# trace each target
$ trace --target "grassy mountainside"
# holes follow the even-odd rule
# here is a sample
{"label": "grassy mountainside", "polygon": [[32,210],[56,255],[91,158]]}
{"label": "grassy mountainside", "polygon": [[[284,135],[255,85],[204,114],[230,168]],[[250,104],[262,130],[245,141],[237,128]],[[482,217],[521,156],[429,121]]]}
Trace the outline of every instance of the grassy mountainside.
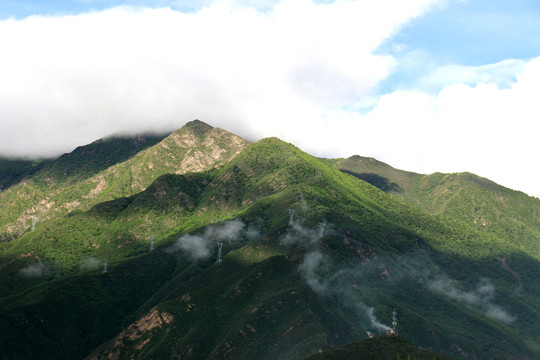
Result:
{"label": "grassy mountainside", "polygon": [[46,185],[49,190],[67,182],[73,183],[86,179],[111,166],[127,160],[141,151],[161,141],[166,135],[138,135],[130,137],[110,137],[98,140],[90,144],[76,148],[70,153],[64,154],[56,159],[34,160],[0,159],[0,190],[4,190],[26,178],[34,176]]}
{"label": "grassy mountainside", "polygon": [[346,159],[340,159],[335,162],[334,166],[343,171],[368,182],[382,190],[388,193],[402,193],[404,192],[408,194],[415,193],[415,189],[417,181],[422,175],[415,173],[396,169],[384,163],[372,158],[367,158],[356,155]]}
{"label": "grassy mountainside", "polygon": [[336,167],[343,171],[369,182],[386,192],[412,201],[431,213],[440,216],[444,219],[458,220],[465,225],[481,231],[493,234],[520,247],[530,255],[540,259],[540,199],[531,197],[521,192],[508,189],[489,180],[470,173],[440,174],[423,175],[396,169],[374,159],[356,156],[346,159],[342,159],[336,163]]}
{"label": "grassy mountainside", "polygon": [[[87,210],[98,203],[132,195],[142,191],[161,175],[173,173],[199,172],[221,166],[241,151],[248,143],[242,139],[219,128],[214,128],[200,121],[193,121],[156,144],[143,150],[136,146],[130,147],[131,142],[124,143],[127,150],[113,142],[97,142],[87,148],[77,149],[73,153],[59,158],[33,175],[8,189],[0,192],[0,201],[3,205],[0,211],[0,240],[7,241],[23,235],[42,222],[60,218],[76,210]],[[87,152],[101,154],[96,161],[95,156],[86,157]],[[74,165],[81,159],[86,159],[78,168]],[[131,158],[126,155],[135,153]],[[114,155],[119,150],[120,156]]]}
{"label": "grassy mountainside", "polygon": [[[383,334],[395,309],[398,315],[398,332],[417,345],[461,359],[533,359],[539,356],[540,311],[538,307],[540,263],[520,246],[494,233],[481,231],[456,219],[437,217],[408,201],[403,201],[300,150],[275,138],[264,139],[215,163],[200,150],[170,155],[173,143],[185,144],[185,133],[179,131],[172,142],[160,143],[119,164],[117,175],[141,173],[138,164],[166,163],[171,155],[196,172],[184,172],[175,167],[157,176],[147,186],[121,192],[115,181],[107,181],[102,193],[113,194],[63,216],[50,219],[15,240],[1,253],[0,282],[3,296],[0,300],[0,327],[13,332],[2,344],[4,354],[42,354],[42,358],[87,358],[300,359],[323,350],[365,338],[366,331]],[[201,123],[195,123],[199,132],[190,135],[196,150],[201,141],[232,143],[234,139]],[[104,176],[110,168],[97,173]]]}
{"label": "grassy mountainside", "polygon": [[[369,185],[339,172],[293,147],[276,139],[265,139],[247,149],[217,175],[207,194],[217,209],[235,209],[244,223],[258,221],[263,224],[263,238],[248,243],[229,252],[220,265],[214,263],[215,247],[204,271],[184,273],[153,298],[149,304],[154,306],[90,358],[104,358],[112,354],[121,358],[140,356],[144,358],[173,357],[231,359],[294,359],[364,336],[366,330],[382,331],[393,309],[397,309],[403,324],[400,331],[415,342],[448,353],[455,352],[470,358],[534,358],[534,341],[525,330],[538,315],[534,300],[539,288],[530,289],[526,306],[510,295],[516,290],[514,277],[492,257],[491,251],[507,252],[513,267],[519,250],[511,247],[492,249],[469,249],[470,245],[483,240],[484,234],[442,224],[422,211],[400,203]],[[528,273],[528,285],[538,271],[538,264],[528,259],[534,270]],[[294,210],[298,220],[290,219],[288,209]],[[461,236],[468,236],[474,239],[460,243]],[[149,330],[145,326],[149,321],[154,324]],[[321,227],[326,222],[328,229]]]}
{"label": "grassy mountainside", "polygon": [[141,258],[126,261],[116,266],[106,273],[102,272],[102,263],[92,268],[89,263],[88,271],[78,276],[68,276],[56,279],[51,273],[40,278],[26,278],[27,285],[23,292],[12,292],[13,296],[0,298],[0,331],[4,334],[0,340],[1,359],[81,359],[100,343],[115,335],[129,324],[129,320],[141,305],[168,280],[172,279],[178,260],[172,255],[152,253]]}

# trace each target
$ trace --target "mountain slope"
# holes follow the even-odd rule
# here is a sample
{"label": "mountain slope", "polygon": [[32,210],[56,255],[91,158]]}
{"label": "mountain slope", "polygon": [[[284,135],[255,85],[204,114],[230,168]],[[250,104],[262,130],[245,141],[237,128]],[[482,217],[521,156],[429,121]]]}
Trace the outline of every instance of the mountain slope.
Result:
{"label": "mountain slope", "polygon": [[30,176],[36,172],[44,165],[44,161],[34,160],[12,159],[0,157],[0,192],[19,182],[26,176]]}
{"label": "mountain slope", "polygon": [[492,234],[504,239],[524,249],[530,255],[540,259],[540,199],[531,197],[521,192],[505,188],[489,180],[470,173],[440,174],[423,175],[396,169],[374,159],[356,156],[347,159],[343,159],[337,162],[336,167],[341,170],[371,183],[382,190],[395,196],[413,201],[432,214],[438,215],[445,219],[457,220],[478,230]]}
{"label": "mountain slope", "polygon": [[[3,205],[0,214],[0,240],[6,241],[18,237],[31,230],[40,222],[60,218],[75,210],[86,210],[101,202],[132,195],[144,189],[162,174],[179,173],[208,170],[221,165],[239,153],[248,144],[245,140],[218,128],[214,128],[200,121],[193,121],[156,144],[145,149],[123,162],[106,161],[104,155],[99,158],[103,160],[98,163],[90,161],[83,163],[79,169],[70,170],[85,153],[94,151],[99,148],[99,153],[108,153],[118,148],[113,144],[105,147],[99,142],[88,149],[79,149],[54,161],[51,165],[16,185],[0,193],[0,201]],[[71,183],[67,181],[59,182],[59,178],[63,179],[64,174],[68,180],[75,175],[76,180]],[[96,173],[89,177],[83,176],[90,167]],[[110,155],[109,159],[120,160],[117,156]]]}
{"label": "mountain slope", "polygon": [[415,192],[416,183],[422,175],[415,173],[396,169],[384,163],[372,158],[367,158],[356,155],[346,159],[339,159],[334,166],[343,171],[368,182],[382,190],[388,193],[400,193],[404,192],[410,194]]}
{"label": "mountain slope", "polygon": [[[12,242],[10,248],[2,254],[0,278],[4,295],[0,300],[0,327],[14,331],[12,339],[1,344],[6,354],[16,354],[26,347],[29,354],[50,354],[49,358],[85,358],[298,359],[338,345],[365,338],[366,331],[384,333],[395,309],[398,315],[398,332],[415,344],[463,359],[535,359],[540,353],[538,342],[540,311],[538,307],[540,264],[520,247],[495,234],[477,230],[454,219],[431,215],[411,202],[394,197],[278,139],[271,137],[245,147],[242,151],[218,164],[199,162],[209,169],[196,173],[176,174],[177,167],[155,178],[148,186],[125,194],[97,199],[95,204],[45,222]],[[146,162],[161,162],[160,147],[141,152]],[[205,157],[190,152],[179,160],[191,164]],[[121,173],[137,173],[140,162],[134,162]],[[214,131],[199,123],[202,134]]]}
{"label": "mountain slope", "polygon": [[[402,206],[371,187],[335,172],[298,150],[274,139],[265,139],[246,150],[217,176],[217,183],[208,194],[217,207],[239,208],[250,203],[254,206],[242,212],[244,221],[254,220],[254,213],[266,223],[266,237],[232,251],[225,257],[222,265],[213,265],[205,272],[169,288],[163,300],[153,299],[158,304],[95,355],[98,359],[113,354],[121,359],[137,355],[149,358],[183,356],[190,358],[295,358],[362,335],[366,329],[374,326],[370,319],[370,309],[365,302],[399,307],[410,328],[405,331],[417,340],[429,338],[442,348],[453,345],[434,339],[461,336],[466,332],[452,319],[457,312],[482,328],[482,343],[497,343],[502,331],[495,323],[487,324],[474,308],[461,309],[459,303],[448,299],[428,284],[446,275],[433,261],[433,256],[455,267],[454,258],[436,253],[426,244],[420,245],[430,256],[409,255],[406,249],[424,242],[406,227],[388,220],[403,222]],[[529,357],[506,346],[480,347],[476,341],[462,341],[470,354],[503,353],[510,358]],[[419,264],[436,273],[420,281],[413,279],[421,275],[412,267]],[[156,316],[167,318],[148,331],[141,330],[146,320]],[[322,220],[332,221],[334,229],[320,236],[320,224]],[[298,216],[307,216],[302,224],[290,220],[287,209],[295,209]],[[439,304],[428,311],[417,309],[418,297],[426,297],[422,304]],[[347,290],[354,283],[363,287],[370,295]],[[291,337],[290,353],[284,352],[284,337]],[[491,271],[504,273],[496,264],[491,264]],[[266,341],[256,340],[260,331]],[[204,344],[198,334],[206,334]],[[397,254],[403,254],[399,259],[392,258]],[[406,290],[412,286],[419,291]],[[335,283],[327,283],[328,276]],[[274,291],[272,284],[280,285]],[[436,231],[431,234],[436,241]],[[399,212],[402,218],[395,220]],[[226,289],[238,289],[231,293]],[[325,264],[316,260],[325,259]]]}
{"label": "mountain slope", "polygon": [[26,292],[16,294],[9,298],[0,298],[0,330],[4,336],[0,339],[1,359],[80,359],[97,345],[121,331],[125,323],[148,298],[173,276],[177,262],[173,255],[152,253],[142,258],[124,262],[103,274],[103,261],[95,263],[86,262],[88,271],[78,276],[58,278],[48,275],[43,278],[26,278]]}
{"label": "mountain slope", "polygon": [[[2,181],[0,187],[0,197],[3,205],[0,211],[2,215],[0,222],[0,240],[6,240],[13,236],[17,236],[32,228],[43,214],[51,209],[55,204],[47,199],[51,195],[62,191],[70,185],[77,185],[80,181],[86,179],[111,166],[128,159],[137,153],[162,140],[164,136],[139,136],[133,137],[113,137],[96,141],[88,145],[79,147],[69,154],[65,154],[54,160],[39,160],[31,161],[3,159],[0,163],[0,172]],[[18,224],[13,221],[23,212],[27,212],[18,219]]]}

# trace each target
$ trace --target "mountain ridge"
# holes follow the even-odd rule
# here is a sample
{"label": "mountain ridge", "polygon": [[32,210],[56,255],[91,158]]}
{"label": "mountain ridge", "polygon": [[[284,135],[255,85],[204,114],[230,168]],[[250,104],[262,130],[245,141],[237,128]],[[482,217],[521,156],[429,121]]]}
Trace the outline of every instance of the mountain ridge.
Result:
{"label": "mountain ridge", "polygon": [[[5,207],[0,225],[4,230],[0,235],[0,239],[18,237],[32,228],[32,222],[52,219],[63,216],[77,209],[86,209],[100,202],[131,195],[146,188],[154,180],[161,175],[168,173],[184,173],[190,171],[202,171],[219,165],[233,157],[247,145],[246,141],[232,134],[218,128],[213,128],[199,121],[194,121],[164,138],[154,145],[137,152],[130,158],[101,170],[89,178],[57,189],[51,194],[46,194],[44,190],[55,180],[48,173],[36,175],[13,188],[0,192],[0,201],[5,204],[10,204],[11,208]],[[74,155],[68,155],[59,158],[57,162],[65,158]],[[26,198],[24,208],[21,207],[23,198]]]}
{"label": "mountain ridge", "polygon": [[[0,251],[0,289],[8,296],[0,297],[0,328],[14,331],[14,336],[0,344],[8,353],[51,354],[50,358],[171,358],[178,356],[195,359],[302,359],[321,350],[364,338],[367,331],[383,333],[393,311],[397,310],[400,334],[418,344],[448,354],[460,352],[459,358],[534,359],[540,352],[533,334],[538,332],[540,286],[535,282],[540,271],[539,261],[501,232],[487,232],[464,223],[457,214],[432,214],[410,199],[384,191],[338,169],[339,161],[320,160],[277,138],[266,138],[250,145],[204,123],[194,122],[197,133],[182,143],[183,132],[175,134],[165,146],[147,148],[144,160],[129,165],[157,163],[161,149],[170,153],[166,159],[184,159],[191,169],[202,166],[201,171],[178,173],[177,165],[150,179],[148,186],[131,188],[132,180],[123,182],[128,190],[101,198],[95,204],[43,222],[10,243],[8,250]],[[197,148],[196,137],[208,139],[210,145],[224,141],[231,145],[229,154],[223,146]],[[218,149],[218,157],[224,154],[227,160],[214,162],[201,149]],[[177,143],[196,144],[185,153]],[[509,213],[517,219],[523,216],[509,208]]]}
{"label": "mountain ridge", "polygon": [[517,245],[526,248],[529,254],[540,259],[540,200],[522,192],[509,189],[497,184],[490,180],[467,172],[450,174],[436,173],[429,175],[418,174],[397,169],[373,159],[355,156],[339,162],[335,165],[340,170],[367,181],[384,191],[397,197],[411,201],[430,213],[446,219],[456,219],[478,230],[511,240]]}

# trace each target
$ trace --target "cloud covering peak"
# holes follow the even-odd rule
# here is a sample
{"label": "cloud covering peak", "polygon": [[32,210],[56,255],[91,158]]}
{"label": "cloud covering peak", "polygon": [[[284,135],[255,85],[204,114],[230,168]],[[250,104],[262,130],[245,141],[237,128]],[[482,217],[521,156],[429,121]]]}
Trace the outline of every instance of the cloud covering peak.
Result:
{"label": "cloud covering peak", "polygon": [[38,16],[0,21],[0,104],[0,154],[12,156],[54,156],[113,133],[161,132],[174,130],[188,121],[198,118],[252,140],[270,136],[280,137],[315,155],[330,157],[357,154],[376,157],[397,167],[420,172],[445,171],[470,171],[490,178],[504,185],[539,194],[533,173],[524,173],[520,162],[506,162],[511,168],[503,172],[493,162],[530,156],[538,111],[534,99],[540,67],[537,60],[517,62],[515,67],[504,66],[505,89],[493,88],[491,81],[504,81],[495,73],[503,66],[467,68],[448,66],[457,75],[447,79],[444,71],[433,70],[420,80],[421,84],[437,84],[437,93],[420,90],[402,90],[384,94],[379,87],[400,65],[401,58],[378,52],[379,47],[416,19],[438,9],[449,1],[437,0],[336,1],[329,3],[317,3],[310,0],[285,0],[268,3],[264,12],[241,1],[210,2],[194,11],[184,12],[170,8],[120,7],[74,15]]}
{"label": "cloud covering peak", "polygon": [[[12,155],[55,155],[114,132],[173,129],[194,118],[200,118],[249,136],[283,135],[283,125],[293,118],[310,118],[319,110],[315,103],[346,105],[370,91],[391,70],[393,58],[373,55],[373,51],[382,40],[392,35],[401,24],[420,13],[431,1],[414,1],[389,16],[373,18],[374,12],[384,12],[384,4],[368,8],[364,2],[341,1],[327,5],[291,0],[279,2],[271,11],[262,13],[250,7],[236,5],[232,2],[217,2],[192,13],[185,13],[167,8],[120,7],[77,15],[33,16],[20,20],[0,20],[0,45],[3,55],[0,60],[1,141],[0,153]],[[275,126],[263,126],[270,119],[274,119]]]}

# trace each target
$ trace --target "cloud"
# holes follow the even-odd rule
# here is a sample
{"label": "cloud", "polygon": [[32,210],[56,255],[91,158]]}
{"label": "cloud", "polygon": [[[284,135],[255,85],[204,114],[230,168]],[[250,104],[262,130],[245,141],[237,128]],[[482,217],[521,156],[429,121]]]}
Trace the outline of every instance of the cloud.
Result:
{"label": "cloud", "polygon": [[310,228],[303,226],[302,221],[292,221],[288,230],[287,234],[280,240],[282,244],[286,245],[303,244],[310,244],[312,245],[317,244],[325,233],[326,227],[326,223],[320,223],[317,228]]}
{"label": "cloud", "polygon": [[[281,244],[288,246],[295,245],[318,245],[323,236],[329,233],[328,232],[326,221],[321,222],[315,227],[305,227],[303,219],[297,217],[296,210],[292,209],[288,209],[289,219],[287,233],[280,240]],[[305,201],[302,197],[301,203],[304,208],[303,210],[308,210],[307,204],[305,204]]]}
{"label": "cloud", "polygon": [[211,255],[217,247],[217,242],[223,242],[228,245],[233,246],[245,240],[250,241],[257,239],[260,235],[255,225],[251,225],[246,228],[245,224],[241,221],[236,219],[230,221],[208,226],[202,234],[186,234],[177,239],[166,251],[173,253],[177,252],[181,252],[187,255],[194,261],[205,259]]}
{"label": "cloud", "polygon": [[517,74],[522,73],[528,61],[517,59],[507,59],[497,63],[478,66],[466,66],[454,64],[436,67],[431,71],[426,74],[419,77],[414,87],[422,89],[429,92],[438,91],[448,86],[455,84],[465,84],[470,86],[474,86],[479,83],[490,84],[496,84],[498,88],[509,88],[515,83]]}
{"label": "cloud", "polygon": [[322,294],[326,294],[329,287],[327,274],[331,273],[330,266],[332,262],[330,258],[324,254],[320,248],[322,238],[326,233],[326,222],[321,222],[316,228],[304,227],[303,220],[298,218],[294,209],[288,209],[289,219],[287,233],[280,239],[280,243],[286,246],[300,245],[301,246],[307,246],[308,248],[301,263],[298,267],[298,271],[302,276],[308,286],[317,293]]}
{"label": "cloud", "polygon": [[[239,237],[242,236],[243,231],[245,228],[245,224],[241,221],[236,219],[229,221],[216,225],[210,226],[205,230],[204,236],[206,239],[223,242],[224,241],[231,242],[235,242],[239,241]],[[250,236],[252,237],[255,236],[251,233],[255,230],[250,227]]]}
{"label": "cloud", "polygon": [[[378,287],[381,291],[389,285],[399,290],[403,279],[407,278],[414,281],[420,286],[424,286],[434,292],[452,299],[475,311],[502,323],[509,325],[515,322],[517,318],[495,302],[496,290],[488,278],[480,278],[474,287],[470,290],[462,283],[450,277],[439,268],[428,255],[419,252],[402,256],[397,259],[391,259],[384,256],[378,255],[365,262],[340,262],[327,256],[320,247],[320,243],[316,243],[307,249],[303,259],[297,269],[306,283],[313,291],[322,296],[329,297],[336,297],[341,305],[353,311],[367,328],[381,333],[390,330],[388,326],[377,320],[374,308],[365,303],[373,301],[376,297],[373,292],[373,287]],[[374,283],[374,276],[381,279],[382,283]],[[304,246],[310,242],[303,242]]]}
{"label": "cloud", "polygon": [[104,269],[104,259],[100,259],[91,257],[91,258],[84,259],[81,263],[80,268],[83,271],[92,271],[100,269]]}
{"label": "cloud", "polygon": [[[326,297],[337,297],[340,304],[357,315],[358,321],[368,328],[380,333],[388,331],[390,327],[380,322],[375,315],[375,309],[363,303],[363,295],[370,290],[366,288],[360,289],[356,287],[358,280],[363,277],[364,272],[368,273],[373,272],[372,266],[352,266],[338,263],[325,254],[321,243],[323,236],[328,234],[326,223],[322,222],[315,228],[304,227],[301,220],[295,218],[295,211],[289,208],[289,228],[287,234],[279,241],[286,246],[299,245],[307,247],[304,257],[298,267],[298,271],[305,282],[316,294]],[[329,232],[334,236],[334,232]]]}
{"label": "cloud", "polygon": [[364,310],[370,321],[372,327],[378,331],[379,332],[387,332],[391,329],[390,328],[389,326],[382,323],[378,320],[374,312],[376,310],[372,307],[368,308],[365,308]]}
{"label": "cloud", "polygon": [[[397,263],[402,270],[421,284],[433,291],[457,301],[474,310],[478,311],[491,318],[508,325],[512,323],[518,319],[502,307],[495,303],[496,289],[488,278],[480,278],[472,288],[446,274],[429,256],[421,252],[405,255],[398,259]],[[396,279],[403,275],[398,274],[398,276],[392,275]],[[392,272],[398,272],[397,268],[393,268]]]}
{"label": "cloud", "polygon": [[501,307],[495,304],[489,303],[485,305],[485,307],[484,311],[486,315],[487,316],[493,319],[506,324],[511,324],[517,320],[518,319],[514,316],[510,314]]}
{"label": "cloud", "polygon": [[[369,5],[364,2],[339,1],[329,4],[315,4],[311,1],[283,0],[266,12],[260,12],[244,3],[215,2],[194,12],[185,13],[167,8],[158,9],[122,7],[76,15],[33,16],[20,20],[11,19],[0,21],[0,38],[2,53],[0,60],[0,120],[0,153],[23,156],[54,155],[112,133],[171,130],[196,117],[248,137],[283,136],[286,123],[298,130],[309,125],[308,120],[319,113],[321,105],[341,106],[371,91],[392,69],[394,62],[391,57],[374,55],[373,51],[379,43],[393,34],[406,22],[425,11],[433,1],[429,0],[376,2]],[[396,9],[391,12],[386,9],[390,6]]]}
{"label": "cloud", "polygon": [[314,249],[306,252],[302,261],[298,267],[298,270],[306,284],[317,294],[326,297],[336,297],[340,305],[353,313],[358,317],[357,321],[368,329],[374,330],[378,333],[383,333],[389,331],[390,327],[384,324],[377,319],[374,308],[369,306],[364,303],[364,296],[371,291],[369,286],[361,287],[357,287],[356,282],[363,276],[363,272],[370,272],[371,270],[363,269],[360,267],[351,268],[337,263],[319,249]]}
{"label": "cloud", "polygon": [[[284,0],[280,1],[231,1],[209,2],[185,12],[168,8],[120,7],[76,15],[38,16],[0,21],[0,41],[2,52],[0,59],[0,154],[15,156],[54,156],[113,133],[161,132],[174,130],[188,121],[198,118],[252,140],[275,135],[317,156],[340,157],[357,154],[375,157],[396,167],[424,173],[435,172],[470,171],[492,179],[503,185],[540,196],[538,168],[530,165],[535,163],[539,111],[536,105],[540,72],[539,60],[507,60],[495,64],[469,67],[453,64],[425,69],[410,88],[381,95],[380,83],[402,66],[402,58],[382,54],[377,50],[408,24],[430,11],[442,11],[448,0],[382,1],[339,1],[323,4],[307,0]],[[185,1],[179,1],[176,8],[187,9]]]}
{"label": "cloud", "polygon": [[481,279],[477,284],[475,289],[467,291],[462,289],[458,282],[444,275],[438,275],[427,283],[429,288],[481,311],[488,317],[506,324],[511,324],[517,319],[498,305],[492,302],[493,298],[495,294],[495,290],[491,283],[486,279]]}
{"label": "cloud", "polygon": [[179,238],[172,247],[171,250],[176,251],[180,250],[189,256],[193,261],[204,259],[210,256],[210,249],[211,245],[209,241],[204,238],[200,236],[191,235],[187,234]]}
{"label": "cloud", "polygon": [[324,254],[320,250],[311,251],[306,253],[302,262],[299,266],[298,269],[301,274],[309,287],[314,291],[320,294],[325,293],[328,287],[328,285],[323,276],[319,275],[323,272],[328,271],[326,264],[328,263],[329,259],[325,258]]}
{"label": "cloud", "polygon": [[381,96],[374,108],[364,115],[343,111],[333,125],[349,131],[341,133],[342,148],[347,148],[345,152],[357,152],[366,156],[372,156],[397,167],[422,173],[469,171],[490,179],[502,185],[527,192],[532,195],[540,196],[540,188],[537,180],[540,176],[540,169],[534,166],[538,140],[540,110],[536,104],[535,96],[540,90],[540,57],[528,62],[523,66],[523,70],[515,75],[516,79],[511,85],[501,88],[494,82],[473,84],[453,83],[443,87],[438,93],[432,93],[416,90],[400,90]]}
{"label": "cloud", "polygon": [[38,263],[29,265],[19,270],[19,272],[23,277],[30,278],[37,278],[45,276],[49,273],[48,269],[43,265],[44,264],[40,262]]}

